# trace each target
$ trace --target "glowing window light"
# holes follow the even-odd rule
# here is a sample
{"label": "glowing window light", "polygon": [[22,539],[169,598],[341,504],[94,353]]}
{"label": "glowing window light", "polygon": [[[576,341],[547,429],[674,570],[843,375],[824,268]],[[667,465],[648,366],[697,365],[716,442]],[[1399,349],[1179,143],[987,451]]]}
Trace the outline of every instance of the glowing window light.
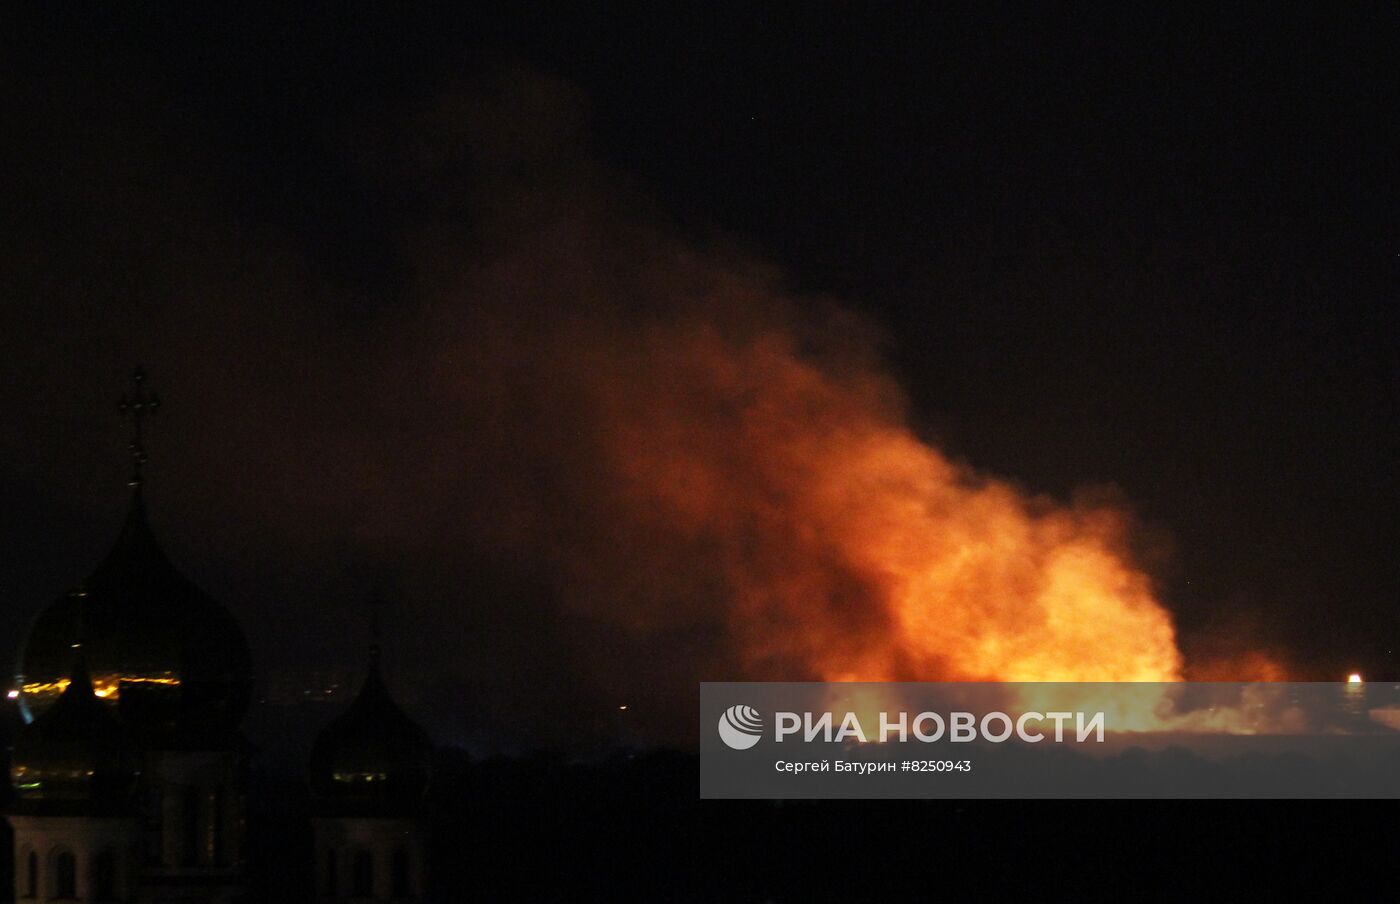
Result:
{"label": "glowing window light", "polygon": [[344,783],[358,783],[362,782],[387,781],[388,777],[387,773],[377,772],[345,772],[337,771],[332,774],[333,781]]}
{"label": "glowing window light", "polygon": [[[180,686],[181,680],[168,672],[163,676],[137,676],[115,675],[93,678],[92,682],[95,694],[102,698],[119,699],[121,684],[135,685]],[[68,687],[69,679],[65,677],[53,682],[28,682],[23,687],[23,692],[33,696],[52,696],[60,694]],[[12,696],[19,696],[18,691],[12,692]]]}

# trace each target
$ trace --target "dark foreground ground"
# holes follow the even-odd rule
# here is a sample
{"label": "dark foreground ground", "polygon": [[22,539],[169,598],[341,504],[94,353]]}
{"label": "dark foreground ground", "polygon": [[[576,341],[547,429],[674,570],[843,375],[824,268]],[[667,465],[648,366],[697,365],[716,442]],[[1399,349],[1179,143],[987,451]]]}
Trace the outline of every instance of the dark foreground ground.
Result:
{"label": "dark foreground ground", "polygon": [[[1351,900],[1394,900],[1397,805],[1392,802],[801,802],[699,801],[696,760],[688,755],[661,752],[578,766],[545,756],[474,763],[447,753],[439,773],[435,870],[441,901],[586,901],[767,902],[931,900],[1212,900],[1227,889],[1255,901],[1267,890],[1356,889]],[[270,833],[258,850],[270,863],[286,851],[297,859],[266,871],[266,875],[303,876],[305,834],[279,841]],[[267,900],[307,900],[289,887],[267,891]],[[301,827],[299,818],[264,822]]]}
{"label": "dark foreground ground", "polygon": [[[703,801],[698,798],[698,762],[693,755],[673,752],[624,753],[583,763],[552,755],[474,760],[457,750],[440,752],[433,792],[435,902],[533,902],[578,901],[712,902],[1113,900],[1207,901],[1228,894],[1238,900],[1293,899],[1306,890],[1330,900],[1395,901],[1400,844],[1396,826],[1400,806],[1390,801],[1330,802],[1077,802],[787,802]],[[250,790],[251,902],[311,902],[309,798],[292,759],[255,758]],[[0,858],[0,901],[11,888],[9,856]]]}

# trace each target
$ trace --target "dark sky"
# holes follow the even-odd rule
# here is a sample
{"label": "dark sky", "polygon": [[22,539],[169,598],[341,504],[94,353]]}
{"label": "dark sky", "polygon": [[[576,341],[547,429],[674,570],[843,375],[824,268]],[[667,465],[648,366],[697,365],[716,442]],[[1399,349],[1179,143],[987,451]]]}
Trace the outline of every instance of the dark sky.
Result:
{"label": "dark sky", "polygon": [[[694,253],[704,273],[761,268],[801,310],[858,310],[921,435],[981,470],[1061,499],[1105,483],[1138,514],[1147,563],[1190,656],[1224,642],[1278,651],[1299,678],[1331,679],[1347,670],[1400,678],[1396,509],[1397,405],[1397,9],[1387,4],[1292,12],[1265,5],[1194,11],[985,4],[956,9],[808,11],[802,17],[662,8],[642,18],[562,16],[548,9],[472,12],[277,4],[275,10],[87,9],[32,4],[4,14],[0,147],[6,430],[0,443],[0,527],[10,563],[0,571],[0,657],[8,658],[29,616],[86,572],[114,532],[122,504],[123,429],[112,408],[132,362],[143,361],[168,402],[152,431],[152,510],[174,556],[243,618],[265,669],[302,661],[353,669],[367,587],[387,574],[402,607],[399,681],[413,699],[462,702],[439,720],[454,733],[485,708],[509,734],[511,706],[548,696],[561,713],[629,694],[627,659],[705,645],[705,625],[668,622],[644,642],[587,610],[558,609],[527,564],[500,561],[492,542],[513,531],[512,493],[441,475],[457,464],[572,493],[559,471],[586,472],[595,462],[492,433],[501,418],[569,443],[568,406],[472,339],[439,345],[436,336],[516,329],[503,310],[559,319],[578,313],[532,293],[598,293],[609,323],[632,323],[689,308],[652,290]],[[522,301],[448,310],[454,290],[538,280]],[[471,397],[444,427],[450,389],[425,384],[446,370]],[[608,511],[564,503],[562,534]]]}

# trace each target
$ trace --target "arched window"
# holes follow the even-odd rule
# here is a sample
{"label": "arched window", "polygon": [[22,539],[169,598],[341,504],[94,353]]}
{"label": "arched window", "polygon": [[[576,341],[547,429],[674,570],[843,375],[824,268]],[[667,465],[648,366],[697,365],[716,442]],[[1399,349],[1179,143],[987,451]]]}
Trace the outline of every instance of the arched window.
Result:
{"label": "arched window", "polygon": [[181,788],[180,796],[181,806],[182,866],[193,866],[199,862],[200,846],[200,819],[198,791],[193,787]]}
{"label": "arched window", "polygon": [[370,897],[373,893],[373,862],[371,852],[361,849],[354,853],[352,862],[353,886],[353,896],[358,897]]}
{"label": "arched window", "polygon": [[162,835],[164,790],[161,785],[153,783],[145,790],[143,818],[143,850],[142,854],[145,865],[152,866],[161,864],[165,855]]}
{"label": "arched window", "polygon": [[93,886],[93,896],[97,902],[108,902],[117,900],[117,860],[115,852],[110,849],[104,849],[98,853],[94,859],[92,880]]}
{"label": "arched window", "polygon": [[326,851],[325,866],[325,874],[323,888],[324,895],[331,897],[338,895],[338,858],[336,849],[330,849]]}
{"label": "arched window", "polygon": [[76,899],[77,883],[77,868],[76,857],[72,852],[64,850],[58,852],[54,858],[54,877],[53,896],[58,899]]}
{"label": "arched window", "polygon": [[30,850],[24,860],[23,892],[22,897],[29,899],[37,899],[39,892],[39,862],[37,852]]}
{"label": "arched window", "polygon": [[226,805],[224,789],[216,788],[209,793],[209,805],[210,811],[208,823],[209,837],[207,846],[210,863],[224,865],[224,848],[223,825]]}
{"label": "arched window", "polygon": [[391,874],[392,896],[397,899],[407,897],[411,894],[410,885],[410,860],[408,852],[405,848],[399,847],[392,853]]}

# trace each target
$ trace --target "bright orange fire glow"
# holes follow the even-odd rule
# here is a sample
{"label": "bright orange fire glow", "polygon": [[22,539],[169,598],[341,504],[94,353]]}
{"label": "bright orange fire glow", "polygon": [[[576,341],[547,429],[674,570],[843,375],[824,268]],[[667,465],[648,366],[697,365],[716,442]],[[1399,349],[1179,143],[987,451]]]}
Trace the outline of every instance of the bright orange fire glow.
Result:
{"label": "bright orange fire glow", "polygon": [[[178,678],[170,676],[159,677],[153,676],[110,675],[106,676],[93,676],[92,683],[94,696],[105,699],[119,699],[122,684],[149,684],[175,686],[181,684]],[[26,682],[21,689],[26,696],[42,698],[57,698],[69,685],[69,679],[65,677],[53,682]]]}
{"label": "bright orange fire glow", "polygon": [[625,381],[627,365],[601,380],[602,406],[611,413],[610,450],[626,489],[626,505],[654,548],[657,538],[675,536],[717,565],[724,578],[728,622],[753,677],[843,680],[1180,681],[1183,667],[1170,615],[1154,595],[1150,580],[1126,553],[1127,515],[1110,507],[1055,505],[955,463],[904,425],[891,384],[863,369],[838,374],[801,359],[790,337],[773,332],[736,344],[704,326],[681,335],[652,336],[666,354],[652,357],[646,369],[663,371],[654,394]]}
{"label": "bright orange fire glow", "polygon": [[[553,589],[570,610],[646,644],[653,640],[689,657],[711,676],[740,680],[1180,682],[1187,674],[1172,618],[1132,549],[1133,516],[1117,502],[1055,501],[978,471],[921,437],[862,322],[836,308],[802,309],[760,275],[710,265],[686,249],[659,242],[647,252],[639,285],[626,284],[617,299],[584,248],[556,259],[566,280],[527,256],[502,260],[473,290],[481,297],[513,297],[525,277],[532,293],[584,300],[550,317],[530,316],[532,308],[480,311],[464,342],[440,355],[461,399],[474,407],[471,423],[527,423],[534,432],[482,447],[483,460],[508,478],[489,487],[492,540],[550,560]],[[1226,648],[1210,668],[1219,681],[1278,677],[1269,658]],[[564,424],[566,441],[549,431]]]}

